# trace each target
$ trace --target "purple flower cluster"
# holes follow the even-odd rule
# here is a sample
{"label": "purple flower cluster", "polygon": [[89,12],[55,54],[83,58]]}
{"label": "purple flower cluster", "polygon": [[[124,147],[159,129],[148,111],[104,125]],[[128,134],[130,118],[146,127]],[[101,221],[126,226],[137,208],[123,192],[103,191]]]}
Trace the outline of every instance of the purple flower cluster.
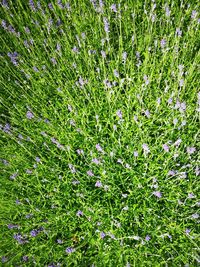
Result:
{"label": "purple flower cluster", "polygon": [[17,62],[19,55],[17,52],[10,53],[9,51],[8,56],[13,64],[16,66],[18,66],[18,62]]}

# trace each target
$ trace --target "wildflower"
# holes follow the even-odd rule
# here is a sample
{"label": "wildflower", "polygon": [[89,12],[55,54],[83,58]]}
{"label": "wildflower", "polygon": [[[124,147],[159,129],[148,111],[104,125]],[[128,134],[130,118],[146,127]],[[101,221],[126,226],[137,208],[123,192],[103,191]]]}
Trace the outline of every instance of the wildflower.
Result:
{"label": "wildflower", "polygon": [[4,263],[8,261],[8,258],[6,256],[2,256],[1,258],[1,262]]}
{"label": "wildflower", "polygon": [[165,151],[168,152],[169,152],[169,146],[166,144],[165,144],[162,146]]}
{"label": "wildflower", "polygon": [[107,235],[103,232],[101,232],[100,235],[101,239],[102,239]]}
{"label": "wildflower", "polygon": [[61,239],[57,239],[57,243],[60,244],[64,243],[63,242]]}
{"label": "wildflower", "polygon": [[80,181],[76,180],[73,180],[72,183],[74,185],[80,184]]}
{"label": "wildflower", "polygon": [[18,54],[17,52],[10,53],[9,51],[8,56],[9,56],[12,63],[13,63],[16,67],[18,64],[17,60],[19,55]]}
{"label": "wildflower", "polygon": [[30,234],[32,237],[36,237],[38,234],[38,230],[32,230],[30,233]]}
{"label": "wildflower", "polygon": [[195,19],[197,15],[198,14],[196,10],[193,10],[191,16],[192,19]]}
{"label": "wildflower", "polygon": [[164,48],[166,45],[166,40],[164,39],[163,38],[160,42],[161,48]]}
{"label": "wildflower", "polygon": [[38,68],[35,66],[33,66],[33,70],[36,72],[39,72]]}
{"label": "wildflower", "polygon": [[156,191],[152,193],[157,197],[160,198],[162,197],[162,193],[158,191]]}
{"label": "wildflower", "polygon": [[149,83],[149,80],[147,75],[144,75],[143,79],[144,79],[146,85],[150,84]]}
{"label": "wildflower", "polygon": [[84,155],[84,151],[82,149],[78,149],[76,150],[78,154],[79,155]]}
{"label": "wildflower", "polygon": [[10,224],[8,224],[8,229],[18,229],[20,227],[18,225]]}
{"label": "wildflower", "polygon": [[149,110],[147,110],[144,112],[147,117],[150,118],[150,114]]}
{"label": "wildflower", "polygon": [[57,62],[55,58],[51,58],[51,62],[52,62],[54,66],[55,64],[56,66]]}
{"label": "wildflower", "polygon": [[122,114],[121,110],[118,110],[116,113],[117,116],[121,119],[122,119]]}
{"label": "wildflower", "polygon": [[9,123],[6,123],[3,129],[4,132],[6,133],[10,133],[11,127]]}
{"label": "wildflower", "polygon": [[75,252],[75,248],[69,247],[65,250],[66,252],[66,253],[70,254],[74,252]]}
{"label": "wildflower", "polygon": [[165,11],[166,17],[170,17],[170,14],[171,12],[168,6],[166,6]]}
{"label": "wildflower", "polygon": [[114,72],[114,76],[118,78],[119,76],[119,74],[117,70],[115,68]]}
{"label": "wildflower", "polygon": [[29,0],[29,4],[31,9],[33,10],[31,11],[36,11],[35,5],[33,0]]}
{"label": "wildflower", "polygon": [[17,178],[18,173],[17,172],[13,174],[10,176],[10,178],[11,180],[15,180],[16,176]]}
{"label": "wildflower", "polygon": [[80,209],[76,214],[78,217],[83,216],[83,213]]}
{"label": "wildflower", "polygon": [[105,58],[106,58],[106,52],[102,50],[101,53],[102,57]]}
{"label": "wildflower", "polygon": [[102,152],[103,154],[103,150],[101,146],[99,145],[101,144],[96,144],[96,148],[98,152]]}
{"label": "wildflower", "polygon": [[176,34],[179,38],[182,34],[182,30],[181,32],[180,28],[176,28]]}
{"label": "wildflower", "polygon": [[25,263],[26,262],[29,260],[29,257],[25,255],[25,256],[22,257],[22,259]]}
{"label": "wildflower", "polygon": [[78,53],[79,51],[77,47],[75,45],[72,49],[72,50],[74,53]]}
{"label": "wildflower", "polygon": [[189,199],[195,198],[195,195],[193,193],[189,193],[188,196]]}
{"label": "wildflower", "polygon": [[199,214],[195,213],[196,214],[192,214],[192,218],[194,219],[198,219],[199,218]]}
{"label": "wildflower", "polygon": [[69,167],[71,171],[71,173],[76,173],[76,169],[75,168],[72,164],[68,164]]}
{"label": "wildflower", "polygon": [[196,148],[194,147],[187,147],[187,152],[189,155],[193,154],[196,150]]}
{"label": "wildflower", "polygon": [[93,158],[92,161],[94,163],[98,165],[99,163],[100,165],[100,161],[96,158]]}
{"label": "wildflower", "polygon": [[36,162],[39,162],[37,163],[41,162],[40,158],[38,157],[36,157]]}
{"label": "wildflower", "polygon": [[144,151],[145,154],[147,154],[151,151],[150,150],[147,144],[143,144],[142,147]]}
{"label": "wildflower", "polygon": [[95,187],[100,187],[98,188],[102,187],[102,183],[99,181],[98,180],[95,184]]}
{"label": "wildflower", "polygon": [[103,19],[104,25],[104,29],[107,34],[110,32],[109,28],[109,24],[107,19],[105,16]]}
{"label": "wildflower", "polygon": [[116,13],[117,11],[116,4],[112,4],[110,8],[111,10],[112,11]]}
{"label": "wildflower", "polygon": [[179,82],[179,86],[182,87],[183,87],[184,83],[184,79],[181,79]]}
{"label": "wildflower", "polygon": [[146,240],[148,242],[151,238],[148,234],[145,238],[145,242]]}
{"label": "wildflower", "polygon": [[187,228],[185,231],[186,234],[188,235],[191,231],[191,230]]}
{"label": "wildflower", "polygon": [[91,177],[95,175],[93,173],[90,169],[88,172],[87,170],[87,175]]}
{"label": "wildflower", "polygon": [[14,234],[14,236],[13,236],[15,240],[17,240],[19,244],[23,244],[27,242],[22,236],[22,235],[18,233],[19,234]]}

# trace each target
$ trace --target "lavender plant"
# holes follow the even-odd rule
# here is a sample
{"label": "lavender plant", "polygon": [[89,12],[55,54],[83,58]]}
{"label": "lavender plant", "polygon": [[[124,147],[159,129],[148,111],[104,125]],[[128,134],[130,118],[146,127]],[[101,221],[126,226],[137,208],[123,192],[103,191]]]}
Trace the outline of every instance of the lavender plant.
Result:
{"label": "lavender plant", "polygon": [[1,33],[0,38],[1,49],[0,58],[0,110],[1,151],[0,156],[1,173],[0,186],[1,223],[0,238],[1,266],[83,266],[87,267],[128,266],[198,266],[200,261],[199,254],[199,173],[199,115],[200,107],[199,44],[200,34],[199,1],[181,1],[138,0],[132,1],[72,0],[68,1],[2,0],[0,10]]}

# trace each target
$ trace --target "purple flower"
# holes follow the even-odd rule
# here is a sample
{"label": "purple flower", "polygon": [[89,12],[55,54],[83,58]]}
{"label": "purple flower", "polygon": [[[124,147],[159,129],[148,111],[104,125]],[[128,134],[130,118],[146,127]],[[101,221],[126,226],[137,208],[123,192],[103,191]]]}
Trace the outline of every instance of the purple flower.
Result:
{"label": "purple flower", "polygon": [[150,114],[149,110],[147,110],[146,109],[145,114],[148,118],[150,118]]}
{"label": "purple flower", "polygon": [[76,173],[76,169],[75,168],[72,164],[68,164],[69,167],[72,173]]}
{"label": "purple flower", "polygon": [[162,146],[165,151],[168,152],[169,152],[169,146],[167,144],[163,144],[163,146]]}
{"label": "purple flower", "polygon": [[164,39],[163,38],[160,42],[161,48],[164,48],[166,45],[166,40]]}
{"label": "purple flower", "polygon": [[73,180],[72,183],[74,185],[80,184],[80,181],[76,180]]}
{"label": "purple flower", "polygon": [[88,172],[87,170],[87,175],[92,177],[93,176],[95,175],[93,173],[90,169]]}
{"label": "purple flower", "polygon": [[117,11],[116,4],[112,4],[110,8],[111,10],[112,11],[116,13]]}
{"label": "purple flower", "polygon": [[138,151],[134,151],[134,157],[138,157]]}
{"label": "purple flower", "polygon": [[72,50],[74,53],[78,53],[79,51],[77,47],[75,45]]}
{"label": "purple flower", "polygon": [[105,16],[103,19],[104,25],[104,29],[106,33],[109,33],[110,32],[109,28],[109,24],[107,19]]}
{"label": "purple flower", "polygon": [[9,56],[12,63],[16,66],[18,65],[17,58],[18,60],[18,53],[16,52],[10,53],[9,51],[8,56]]}
{"label": "purple flower", "polygon": [[3,126],[3,131],[6,133],[10,133],[11,127],[9,123],[6,123],[4,127]]}
{"label": "purple flower", "polygon": [[25,263],[26,262],[29,260],[29,257],[25,255],[25,256],[22,257],[22,259]]}
{"label": "purple flower", "polygon": [[29,110],[26,114],[26,117],[29,119],[33,119],[34,117],[33,113],[30,111]]}
{"label": "purple flower", "polygon": [[84,155],[84,151],[82,149],[78,149],[76,150],[78,154],[79,155]]}
{"label": "purple flower", "polygon": [[144,151],[145,154],[147,154],[151,151],[150,150],[147,144],[143,144],[142,147]]}
{"label": "purple flower", "polygon": [[102,239],[107,235],[103,232],[101,232],[100,235],[101,239]]}
{"label": "purple flower", "polygon": [[165,11],[166,17],[170,17],[170,14],[171,12],[168,6],[166,6]]}
{"label": "purple flower", "polygon": [[188,196],[189,199],[195,198],[195,195],[193,193],[189,193]]}
{"label": "purple flower", "polygon": [[2,256],[1,258],[1,262],[4,263],[8,261],[8,258],[6,256]]}
{"label": "purple flower", "polygon": [[29,0],[29,4],[31,9],[34,11],[36,11],[35,5],[33,0]]}
{"label": "purple flower", "polygon": [[37,163],[41,162],[40,158],[38,157],[36,157],[36,162],[39,162]]}
{"label": "purple flower", "polygon": [[101,144],[96,144],[96,148],[98,152],[102,152],[103,154],[103,150],[101,146],[99,145]]}
{"label": "purple flower", "polygon": [[182,34],[182,30],[181,32],[180,28],[176,28],[176,34],[179,38]]}
{"label": "purple flower", "polygon": [[69,247],[65,250],[66,252],[66,253],[70,254],[74,252],[75,252],[75,248]]}
{"label": "purple flower", "polygon": [[117,110],[116,114],[121,120],[122,118],[122,114],[121,110]]}
{"label": "purple flower", "polygon": [[19,244],[25,244],[23,243],[27,242],[22,236],[22,235],[18,233],[19,234],[14,234],[14,236],[13,236],[15,240],[17,240]]}
{"label": "purple flower", "polygon": [[13,174],[10,176],[10,178],[11,180],[15,180],[16,176],[17,178],[18,173],[17,172]]}
{"label": "purple flower", "polygon": [[194,147],[187,147],[187,152],[189,155],[194,153],[196,150],[196,148]]}
{"label": "purple flower", "polygon": [[191,231],[191,230],[187,228],[185,231],[186,234],[188,235]]}
{"label": "purple flower", "polygon": [[148,234],[145,238],[146,241],[148,242],[151,238]]}
{"label": "purple flower", "polygon": [[143,79],[144,79],[146,85],[150,84],[149,83],[149,80],[147,76],[148,75],[144,75]]}
{"label": "purple flower", "polygon": [[106,58],[106,52],[102,50],[101,53],[102,57],[105,58]]}
{"label": "purple flower", "polygon": [[14,228],[18,229],[20,227],[18,225],[10,224],[8,224],[8,228],[11,229],[16,229]]}
{"label": "purple flower", "polygon": [[198,14],[196,10],[193,10],[191,16],[192,19],[195,19],[197,15]]}
{"label": "purple flower", "polygon": [[[181,144],[182,140],[179,138],[174,144],[175,146],[179,146]],[[177,119],[177,121],[178,121],[178,120]]]}
{"label": "purple flower", "polygon": [[194,219],[198,219],[199,218],[199,214],[195,213],[196,214],[192,214],[192,218]]}
{"label": "purple flower", "polygon": [[99,181],[98,180],[95,184],[95,187],[100,187],[98,188],[102,187],[102,183]]}
{"label": "purple flower", "polygon": [[156,191],[152,193],[157,197],[160,198],[162,197],[162,193],[158,191]]}
{"label": "purple flower", "polygon": [[30,233],[30,234],[32,237],[36,237],[38,234],[38,230],[32,230]]}
{"label": "purple flower", "polygon": [[21,203],[18,199],[14,202],[18,205],[22,204]]}
{"label": "purple flower", "polygon": [[1,24],[4,29],[8,28],[6,26],[6,21],[4,20],[3,19]]}
{"label": "purple flower", "polygon": [[117,70],[115,68],[114,72],[114,76],[118,78],[119,76],[119,74]]}
{"label": "purple flower", "polygon": [[76,214],[78,217],[83,216],[83,213],[80,209]]}
{"label": "purple flower", "polygon": [[181,79],[179,82],[179,86],[182,87],[183,87],[184,83],[184,79]]}
{"label": "purple flower", "polygon": [[100,161],[96,158],[93,158],[92,161],[94,163],[98,165],[99,163],[100,165]]}
{"label": "purple flower", "polygon": [[54,66],[55,64],[56,66],[57,62],[55,58],[51,58],[51,62],[52,62]]}

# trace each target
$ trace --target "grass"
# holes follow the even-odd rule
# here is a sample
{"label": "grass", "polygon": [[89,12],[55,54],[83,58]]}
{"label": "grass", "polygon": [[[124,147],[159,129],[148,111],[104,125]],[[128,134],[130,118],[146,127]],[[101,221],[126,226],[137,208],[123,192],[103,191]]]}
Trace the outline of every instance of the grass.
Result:
{"label": "grass", "polygon": [[199,50],[199,14],[200,6],[198,1],[155,1],[118,1],[115,6],[111,1],[98,2],[82,1],[55,1],[51,5],[45,2],[18,1],[2,1],[0,12],[1,24],[0,98],[1,102],[1,142],[0,219],[1,223],[0,238],[0,253],[3,266],[79,266],[84,267],[145,266],[198,266],[199,262],[199,164],[199,113],[200,109],[199,74],[200,55]]}

